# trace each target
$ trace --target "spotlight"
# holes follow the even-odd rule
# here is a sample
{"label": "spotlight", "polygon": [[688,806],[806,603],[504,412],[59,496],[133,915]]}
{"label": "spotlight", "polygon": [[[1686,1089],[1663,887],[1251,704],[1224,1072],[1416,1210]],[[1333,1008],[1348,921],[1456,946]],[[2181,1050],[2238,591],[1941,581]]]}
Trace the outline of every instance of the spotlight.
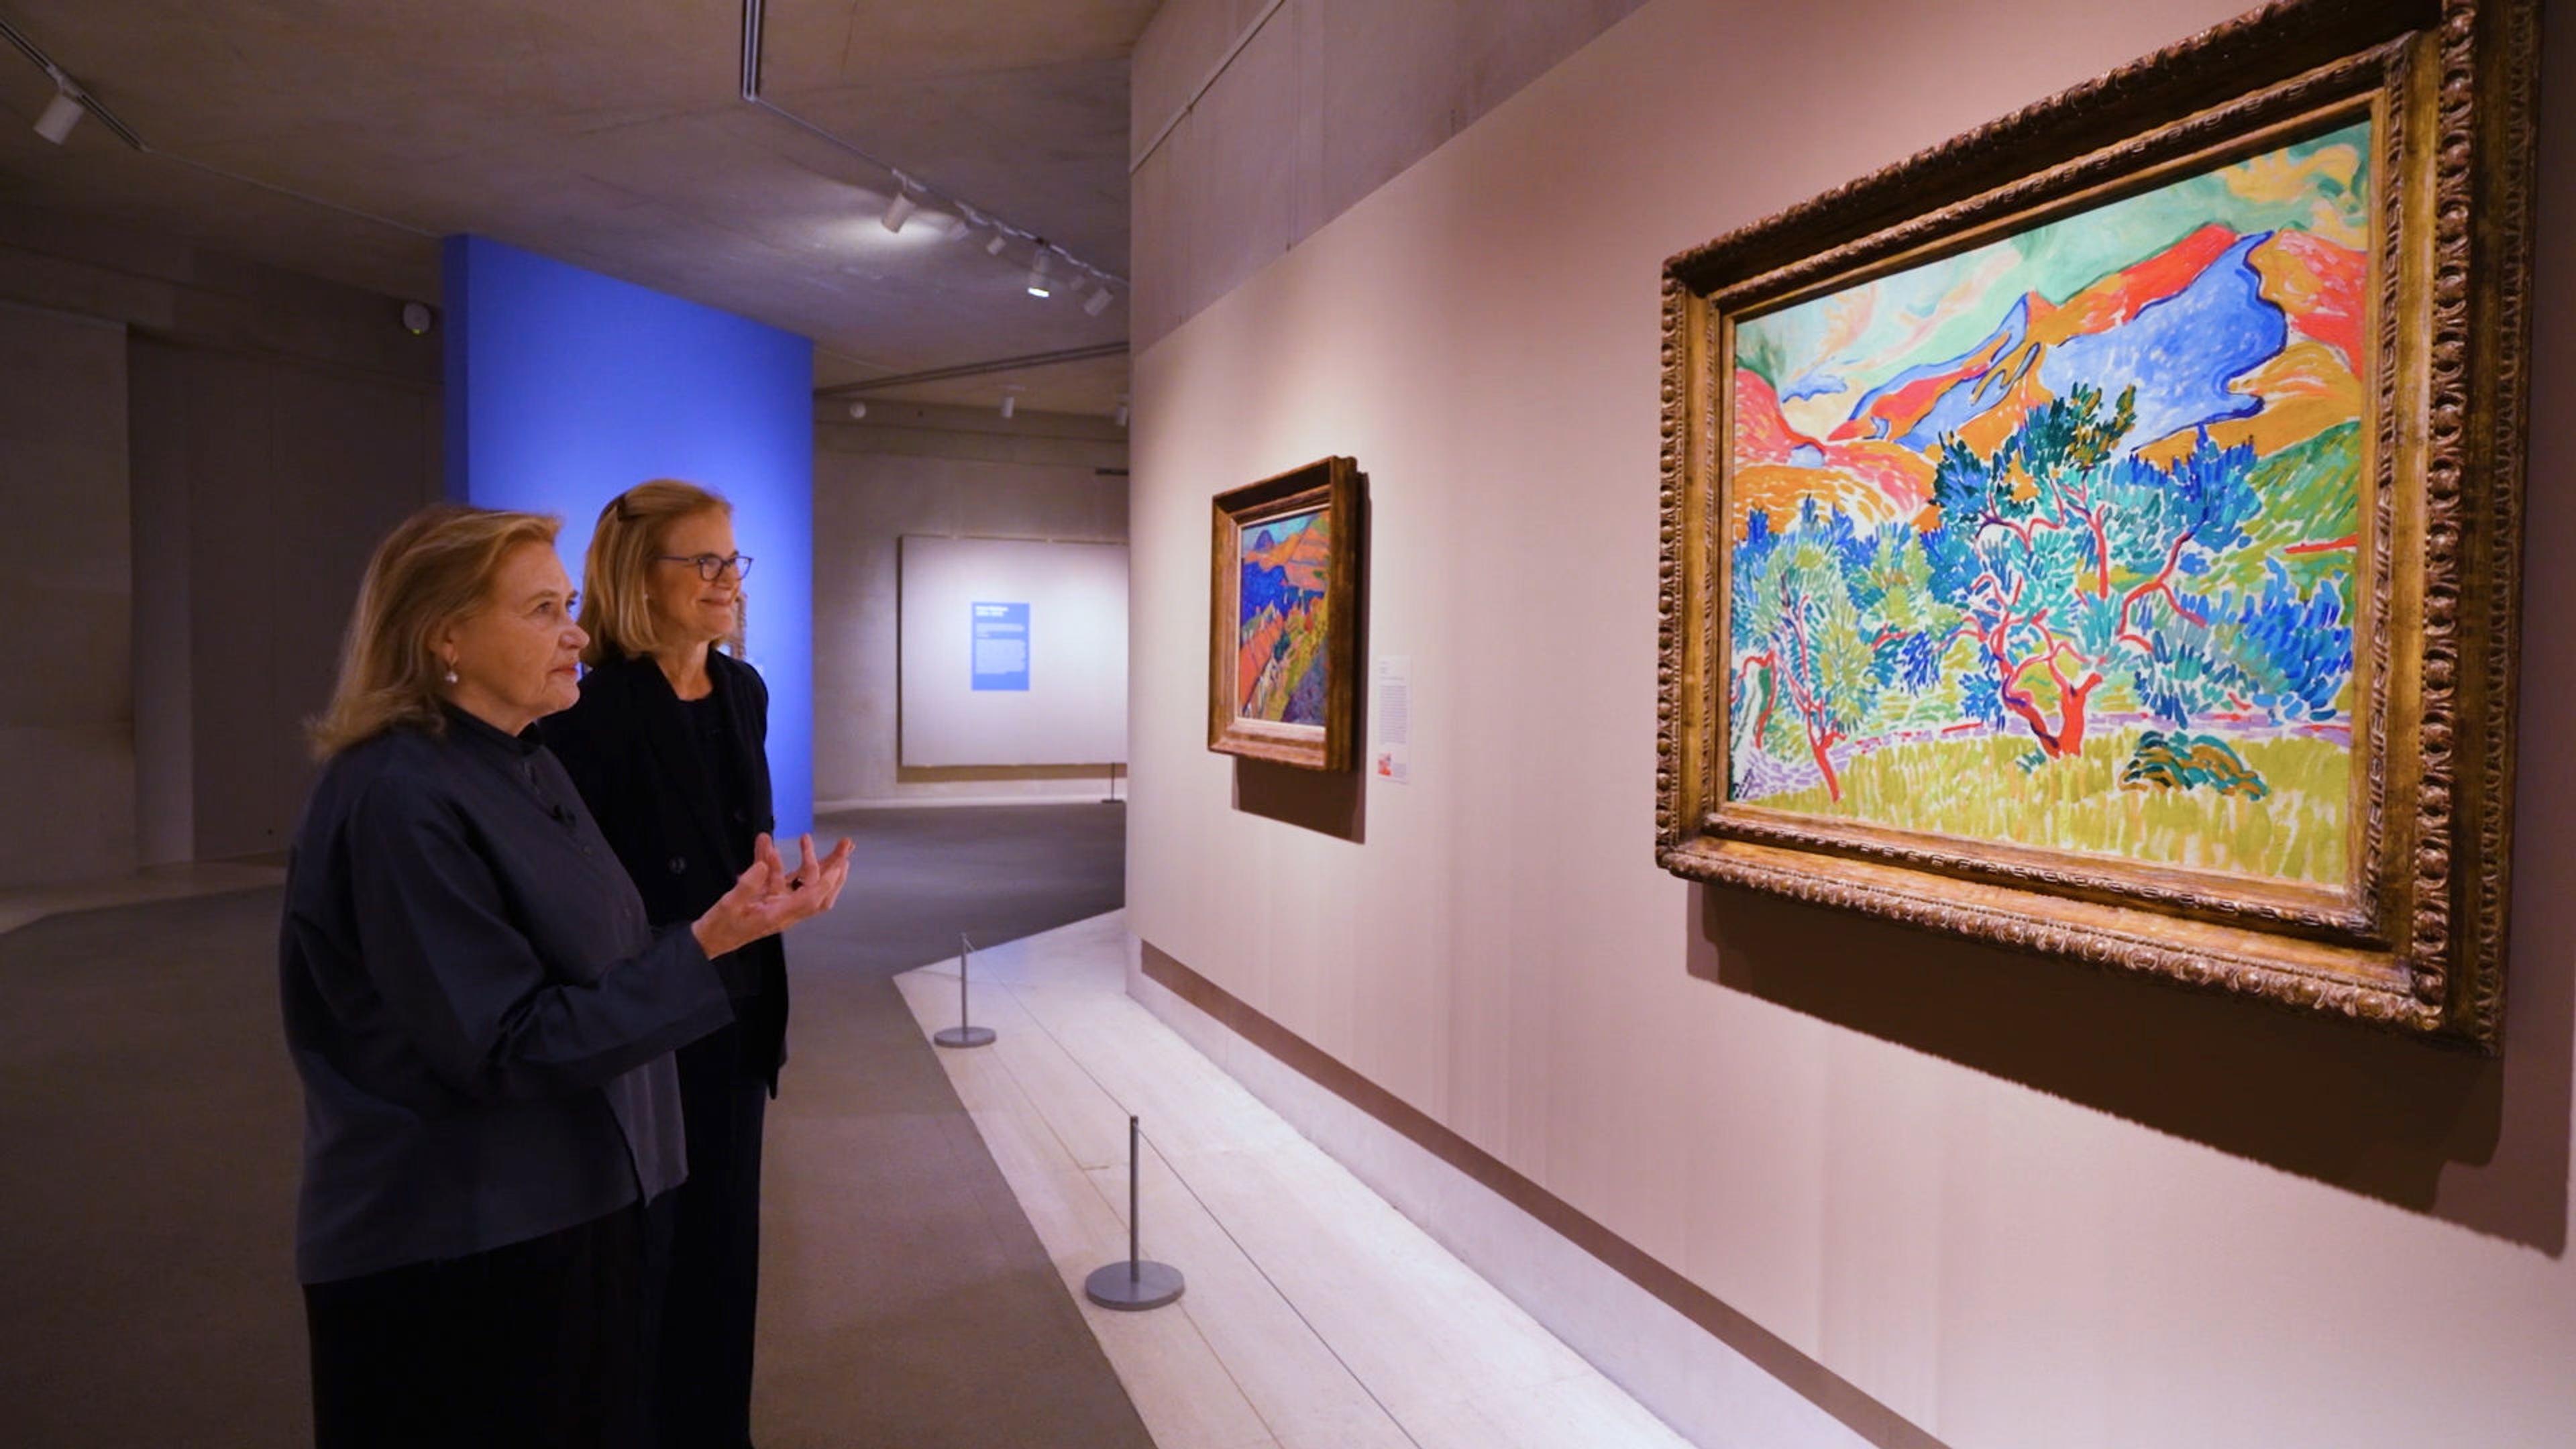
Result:
{"label": "spotlight", "polygon": [[1049,278],[1050,257],[1048,252],[1042,244],[1035,253],[1025,288],[1029,295],[1043,299],[1051,296],[1052,288]]}
{"label": "spotlight", "polygon": [[1107,309],[1113,299],[1112,291],[1106,283],[1099,283],[1094,294],[1083,303],[1083,311],[1090,316],[1099,316]]}
{"label": "spotlight", "polygon": [[46,105],[34,125],[35,132],[49,143],[61,145],[86,112],[85,107],[69,88],[58,84],[57,93]]}
{"label": "spotlight", "polygon": [[899,183],[897,191],[882,217],[882,225],[891,233],[899,233],[905,222],[919,209],[909,189]]}
{"label": "spotlight", "polygon": [[997,228],[985,243],[985,249],[989,255],[999,256],[1007,247],[1009,239],[1007,234]]}
{"label": "spotlight", "polygon": [[1006,388],[999,410],[1000,416],[1007,420],[1014,417],[1019,388],[1015,386]]}
{"label": "spotlight", "polygon": [[1124,428],[1128,426],[1130,418],[1130,404],[1123,396],[1115,411],[1115,421],[1117,426]]}
{"label": "spotlight", "polygon": [[848,406],[848,416],[853,420],[865,419],[868,412],[868,405],[863,401],[853,401]]}

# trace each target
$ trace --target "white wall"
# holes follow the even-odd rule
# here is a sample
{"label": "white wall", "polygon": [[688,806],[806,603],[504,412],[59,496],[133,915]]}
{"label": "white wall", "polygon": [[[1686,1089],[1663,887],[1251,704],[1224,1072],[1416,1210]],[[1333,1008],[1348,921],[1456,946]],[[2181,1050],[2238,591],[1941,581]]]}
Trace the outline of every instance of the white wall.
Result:
{"label": "white wall", "polygon": [[1099,799],[1109,784],[1105,769],[1055,766],[904,768],[899,761],[898,692],[898,541],[907,534],[1124,542],[1127,535],[1126,434],[1108,420],[1024,412],[1008,422],[983,409],[877,401],[864,425],[848,422],[837,406],[819,404],[815,472],[815,765],[818,808],[1030,799]]}
{"label": "white wall", "polygon": [[[1143,938],[1480,1147],[1952,1449],[2563,1447],[2576,1432],[2576,1270],[2567,1255],[2576,932],[2576,769],[2552,746],[2556,707],[2576,702],[2576,659],[2550,642],[2576,628],[2576,503],[2563,487],[2576,444],[2546,424],[2576,400],[2576,26],[2548,35],[2525,681],[2509,1041],[2500,1063],[1762,898],[1692,889],[1654,867],[1659,261],[2232,16],[2234,0],[1964,0],[1944,5],[1655,0],[1140,354],[1136,366],[1129,917]],[[1413,785],[1368,788],[1354,842],[1237,807],[1237,765],[1204,749],[1208,496],[1331,452],[1355,455],[1371,481],[1370,653],[1413,657]],[[1140,311],[1194,242],[1141,181],[1135,201]],[[1218,139],[1217,172],[1293,143],[1275,120]]]}
{"label": "white wall", "polygon": [[[1039,765],[1090,767],[1104,775],[1107,763],[1124,764],[1126,729],[1127,557],[1122,544],[911,535],[900,541],[900,745],[904,766]],[[994,629],[1005,660],[987,663],[984,633]],[[1012,688],[977,688],[980,675],[1001,674]]]}

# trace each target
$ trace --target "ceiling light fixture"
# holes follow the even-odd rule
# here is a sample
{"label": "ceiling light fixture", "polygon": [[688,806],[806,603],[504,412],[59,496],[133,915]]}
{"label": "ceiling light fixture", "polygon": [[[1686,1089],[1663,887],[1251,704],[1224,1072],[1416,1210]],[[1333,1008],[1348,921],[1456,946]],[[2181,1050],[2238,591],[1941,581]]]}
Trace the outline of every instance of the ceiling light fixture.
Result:
{"label": "ceiling light fixture", "polygon": [[1122,393],[1115,412],[1115,419],[1117,427],[1124,428],[1128,426],[1130,419],[1130,404],[1127,396]]}
{"label": "ceiling light fixture", "polygon": [[[891,177],[896,188],[880,221],[892,232],[917,213],[928,212],[943,239],[980,241],[988,254],[1009,264],[1007,253],[1020,244],[1033,243],[1038,252],[1058,252],[1065,265],[1049,280],[1050,261],[1041,254],[1030,268],[1032,295],[1044,297],[1055,291],[1055,279],[1076,281],[1077,301],[1083,286],[1114,282],[1123,290],[1127,280],[1090,264],[1064,248],[1052,247],[1039,235],[972,204],[966,198],[898,168],[890,160],[765,97],[761,91],[766,31],[765,0],[743,0],[739,99],[849,155],[875,173]],[[142,145],[108,112],[89,102],[92,115],[140,150]],[[18,39],[4,14],[0,15],[0,38]]]}
{"label": "ceiling light fixture", "polygon": [[899,233],[905,223],[918,209],[918,204],[913,198],[909,183],[898,175],[897,189],[881,219],[883,227],[891,233]]}
{"label": "ceiling light fixture", "polygon": [[849,404],[848,415],[852,420],[862,420],[868,415],[868,404],[864,401],[854,401]]}
{"label": "ceiling light fixture", "polygon": [[1016,385],[1006,387],[999,411],[1001,417],[1006,420],[1014,417],[1018,395],[1021,389]]}
{"label": "ceiling light fixture", "polygon": [[1096,317],[1102,314],[1109,306],[1113,299],[1112,290],[1106,282],[1096,282],[1094,294],[1083,303],[1083,311],[1088,315]]}
{"label": "ceiling light fixture", "polygon": [[88,111],[65,76],[55,71],[56,93],[44,108],[34,125],[35,132],[49,143],[60,145]]}

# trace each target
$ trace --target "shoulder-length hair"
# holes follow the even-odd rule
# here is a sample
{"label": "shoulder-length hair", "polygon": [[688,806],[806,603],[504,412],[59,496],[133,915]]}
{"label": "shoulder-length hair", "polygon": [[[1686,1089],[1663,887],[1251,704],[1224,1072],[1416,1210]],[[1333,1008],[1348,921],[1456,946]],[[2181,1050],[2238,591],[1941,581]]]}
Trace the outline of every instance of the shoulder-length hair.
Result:
{"label": "shoulder-length hair", "polygon": [[[664,552],[674,523],[710,511],[732,516],[732,504],[720,494],[683,480],[655,479],[630,488],[603,506],[586,552],[579,623],[590,637],[581,657],[586,667],[649,654],[662,645],[661,622],[653,607],[650,581],[653,562]],[[747,595],[737,579],[735,628],[720,641],[737,658],[743,653]]]}
{"label": "shoulder-length hair", "polygon": [[315,754],[326,759],[397,726],[415,726],[436,735],[446,722],[440,708],[445,668],[432,643],[439,631],[486,605],[504,557],[526,542],[553,546],[561,520],[544,515],[438,503],[411,516],[383,540],[368,563],[344,639],[336,685],[328,707],[308,728]]}

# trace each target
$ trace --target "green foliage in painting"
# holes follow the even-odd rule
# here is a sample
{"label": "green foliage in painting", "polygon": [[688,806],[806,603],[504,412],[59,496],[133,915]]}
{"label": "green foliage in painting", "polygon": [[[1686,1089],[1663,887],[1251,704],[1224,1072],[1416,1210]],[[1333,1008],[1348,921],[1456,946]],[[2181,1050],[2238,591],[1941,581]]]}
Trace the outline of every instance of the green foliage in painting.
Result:
{"label": "green foliage in painting", "polygon": [[1775,809],[1870,820],[1919,831],[2326,881],[2343,878],[2355,691],[2356,572],[2366,523],[2360,373],[2367,355],[2366,121],[1737,325],[1728,561],[1729,797]]}

